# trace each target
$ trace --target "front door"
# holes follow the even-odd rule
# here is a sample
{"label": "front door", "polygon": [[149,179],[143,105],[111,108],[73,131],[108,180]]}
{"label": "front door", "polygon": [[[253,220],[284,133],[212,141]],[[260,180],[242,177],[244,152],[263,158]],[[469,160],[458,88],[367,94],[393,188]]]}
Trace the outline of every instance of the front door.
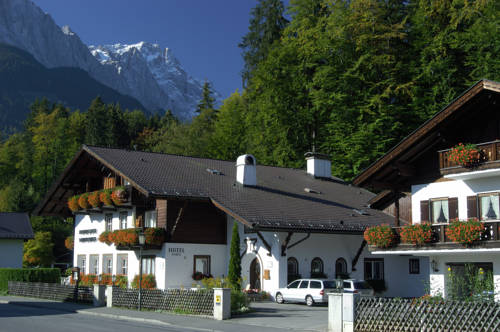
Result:
{"label": "front door", "polygon": [[260,264],[257,258],[255,258],[252,262],[250,266],[250,288],[252,289],[256,289],[260,290],[261,289],[260,278],[261,271]]}

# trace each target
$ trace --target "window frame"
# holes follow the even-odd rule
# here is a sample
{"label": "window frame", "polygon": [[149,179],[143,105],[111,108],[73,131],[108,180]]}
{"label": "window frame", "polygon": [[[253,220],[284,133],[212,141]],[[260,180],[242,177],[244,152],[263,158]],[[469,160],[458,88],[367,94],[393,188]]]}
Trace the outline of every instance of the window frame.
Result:
{"label": "window frame", "polygon": [[[156,209],[152,210],[149,210],[145,211],[144,216],[144,226],[147,228],[156,228],[158,224],[158,220],[157,211]],[[153,217],[154,215],[154,219]]]}
{"label": "window frame", "polygon": [[[95,275],[99,275],[100,255],[98,254],[90,254],[89,257],[89,274]],[[96,259],[96,263],[94,265],[92,259]],[[92,269],[93,268],[95,269]]]}
{"label": "window frame", "polygon": [[[299,265],[298,260],[294,257],[289,257],[287,260],[287,275],[298,275],[299,273]],[[295,265],[295,272],[293,273],[292,274],[289,268],[289,264],[292,263]]]}
{"label": "window frame", "polygon": [[113,221],[113,214],[111,213],[107,213],[104,215],[105,227],[105,231],[107,231],[109,232],[113,231],[113,225],[112,227]]}
{"label": "window frame", "polygon": [[[193,276],[196,272],[200,272],[198,271],[196,271],[196,263],[197,259],[207,259],[208,265],[208,271],[207,275],[211,275],[211,256],[209,255],[193,255]],[[203,274],[204,274],[202,270],[201,272]]]}
{"label": "window frame", "polygon": [[[156,271],[156,256],[152,255],[146,255],[142,256],[142,271],[143,275],[144,275],[148,274],[155,275]],[[151,263],[149,266],[149,270],[147,263],[145,266],[145,261],[151,261]]]}
{"label": "window frame", "polygon": [[409,261],[409,274],[420,274],[420,259],[416,258],[410,258]]}
{"label": "window frame", "polygon": [[[324,274],[324,265],[323,261],[320,257],[316,257],[311,260],[310,268],[310,272],[311,274],[315,273]],[[321,271],[313,271],[313,265],[315,262],[319,262],[320,270]]]}
{"label": "window frame", "polygon": [[[81,254],[77,255],[77,267],[81,268],[80,269],[80,273],[82,274],[86,274],[87,256],[86,254]],[[82,257],[82,261],[81,259]]]}
{"label": "window frame", "polygon": [[[116,274],[119,275],[128,275],[128,266],[129,268],[128,259],[128,254],[117,254],[117,269]],[[121,263],[123,262],[126,262],[125,266]],[[125,268],[125,273],[123,273],[123,271]]]}
{"label": "window frame", "polygon": [[[113,274],[113,254],[103,254],[102,257],[102,274]],[[111,265],[109,270],[108,267],[110,266],[107,266],[106,262],[111,262]],[[110,271],[110,272],[107,271],[111,270]]]}
{"label": "window frame", "polygon": [[[432,225],[449,224],[450,220],[449,211],[449,197],[439,197],[437,198],[430,198],[429,201],[429,221]],[[441,222],[435,221],[433,220],[434,216],[433,209],[433,202],[437,202],[438,201],[445,201],[447,202],[448,212],[448,220],[445,222]]]}
{"label": "window frame", "polygon": [[[347,261],[345,258],[341,257],[339,257],[335,262],[335,277],[337,278],[342,274],[348,275],[348,270]],[[343,263],[343,265],[345,268],[345,272],[339,273],[339,271],[337,269],[337,264],[340,264],[338,263]]]}
{"label": "window frame", "polygon": [[476,209],[477,209],[476,213],[478,217],[479,220],[484,221],[491,221],[500,220],[500,215],[499,217],[498,215],[496,219],[482,219],[482,209],[481,198],[484,197],[496,196],[500,207],[500,193],[498,192],[489,192],[485,193],[480,193],[476,194],[476,200],[477,204]]}
{"label": "window frame", "polygon": [[[385,280],[385,263],[383,258],[364,258],[364,265],[363,263],[364,269],[364,280]],[[381,278],[374,278],[375,266],[375,264],[381,264],[382,268],[380,269],[381,273]],[[371,264],[370,270],[371,278],[368,278],[367,268],[366,270],[367,263]]]}
{"label": "window frame", "polygon": [[[128,212],[126,211],[121,211],[119,214],[119,229],[127,229],[128,227]],[[123,218],[124,216],[124,220]]]}

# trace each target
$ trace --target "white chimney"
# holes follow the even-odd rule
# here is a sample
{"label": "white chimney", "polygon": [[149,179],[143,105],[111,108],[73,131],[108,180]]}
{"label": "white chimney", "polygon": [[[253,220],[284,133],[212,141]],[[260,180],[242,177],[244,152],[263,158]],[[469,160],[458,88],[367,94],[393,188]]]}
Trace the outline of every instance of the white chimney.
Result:
{"label": "white chimney", "polygon": [[246,186],[257,186],[256,171],[256,161],[255,157],[249,154],[238,156],[236,164],[237,172],[236,179],[237,177],[237,182]]}
{"label": "white chimney", "polygon": [[307,163],[307,173],[315,177],[322,178],[331,178],[331,162],[328,156],[323,154],[312,152],[307,152],[305,155]]}

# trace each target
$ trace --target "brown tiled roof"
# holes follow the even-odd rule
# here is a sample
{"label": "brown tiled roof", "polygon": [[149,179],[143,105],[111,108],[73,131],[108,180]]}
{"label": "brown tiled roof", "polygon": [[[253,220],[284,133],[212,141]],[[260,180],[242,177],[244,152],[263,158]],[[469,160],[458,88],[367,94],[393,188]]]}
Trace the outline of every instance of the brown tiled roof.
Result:
{"label": "brown tiled roof", "polygon": [[0,239],[30,239],[34,237],[33,230],[27,213],[14,213],[0,212]]}
{"label": "brown tiled roof", "polygon": [[[235,162],[118,149],[84,146],[83,149],[106,166],[128,179],[132,184],[147,195],[154,197],[203,198],[212,200],[215,205],[242,222],[262,230],[276,230],[359,233],[368,226],[383,223],[392,223],[393,218],[382,212],[368,208],[367,203],[374,195],[367,190],[350,185],[338,179],[318,179],[306,174],[304,170],[257,165],[257,187],[242,186],[236,182],[236,169]],[[305,192],[305,187],[320,193]]]}

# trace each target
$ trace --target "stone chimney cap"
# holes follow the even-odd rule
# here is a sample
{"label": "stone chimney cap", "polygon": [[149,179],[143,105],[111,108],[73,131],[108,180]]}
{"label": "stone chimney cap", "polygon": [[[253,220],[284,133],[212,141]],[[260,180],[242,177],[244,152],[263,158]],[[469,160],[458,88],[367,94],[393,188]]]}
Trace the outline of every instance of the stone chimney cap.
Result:
{"label": "stone chimney cap", "polygon": [[306,152],[304,155],[306,158],[307,159],[315,158],[316,159],[330,160],[330,157],[328,155],[315,152]]}

